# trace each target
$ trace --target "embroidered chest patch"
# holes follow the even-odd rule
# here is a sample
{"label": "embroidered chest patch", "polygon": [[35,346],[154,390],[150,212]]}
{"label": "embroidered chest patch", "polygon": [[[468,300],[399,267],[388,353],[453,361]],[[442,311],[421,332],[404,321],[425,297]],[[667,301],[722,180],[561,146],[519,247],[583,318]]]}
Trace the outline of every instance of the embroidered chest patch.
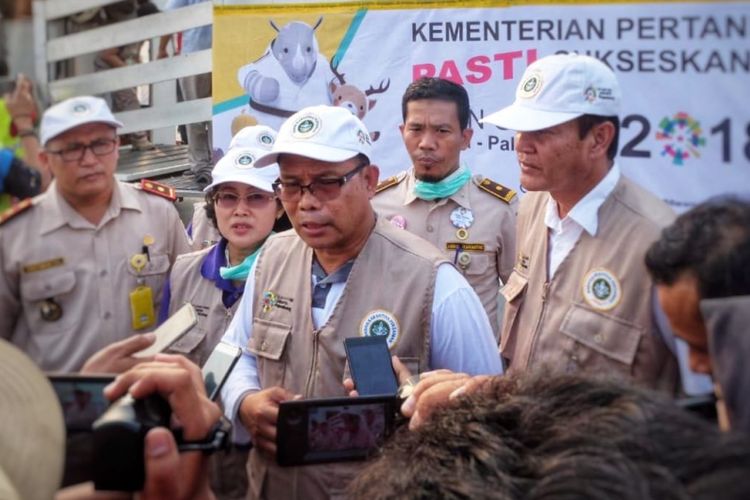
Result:
{"label": "embroidered chest patch", "polygon": [[382,336],[386,337],[387,342],[389,349],[392,349],[398,341],[400,332],[400,326],[393,313],[380,309],[369,312],[363,319],[360,325],[360,335],[368,337],[377,336]]}
{"label": "embroidered chest patch", "polygon": [[582,285],[582,291],[585,301],[591,306],[599,310],[610,310],[616,306],[621,300],[621,286],[614,274],[603,268],[590,270],[584,278]]}

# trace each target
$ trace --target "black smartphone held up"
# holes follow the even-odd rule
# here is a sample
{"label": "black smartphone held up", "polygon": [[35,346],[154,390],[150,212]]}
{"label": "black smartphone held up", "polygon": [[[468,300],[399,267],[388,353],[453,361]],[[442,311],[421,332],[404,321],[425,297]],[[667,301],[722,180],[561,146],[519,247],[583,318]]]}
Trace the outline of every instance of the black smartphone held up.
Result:
{"label": "black smartphone held up", "polygon": [[364,460],[376,452],[393,432],[400,401],[394,396],[363,396],[351,398],[335,398],[285,401],[280,403],[277,425],[277,463],[282,466],[291,466],[330,462]]}
{"label": "black smartphone held up", "polygon": [[386,338],[381,336],[347,338],[344,340],[346,352],[351,374],[356,389],[360,396],[385,395],[396,395],[399,385],[392,364],[391,357]]}
{"label": "black smartphone held up", "polygon": [[208,396],[211,400],[215,400],[218,396],[223,384],[239,358],[242,352],[239,347],[223,342],[219,342],[214,349],[202,367],[202,372],[206,389]]}
{"label": "black smartphone held up", "polygon": [[89,481],[93,479],[93,437],[92,424],[109,408],[109,402],[103,395],[104,388],[114,380],[114,375],[97,375],[91,376],[79,374],[61,374],[49,373],[48,377],[56,393],[62,408],[66,427],[66,448],[65,467],[63,479],[63,486]]}

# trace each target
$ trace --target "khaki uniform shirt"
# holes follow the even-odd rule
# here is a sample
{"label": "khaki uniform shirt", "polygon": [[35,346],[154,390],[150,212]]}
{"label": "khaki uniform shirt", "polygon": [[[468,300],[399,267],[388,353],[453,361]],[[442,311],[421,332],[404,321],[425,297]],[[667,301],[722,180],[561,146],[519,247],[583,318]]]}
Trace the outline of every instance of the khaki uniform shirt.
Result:
{"label": "khaki uniform shirt", "polygon": [[[293,231],[278,234],[268,240],[257,262],[253,302],[253,331],[247,349],[256,356],[259,379],[263,388],[279,385],[306,398],[347,396],[343,385],[346,359],[343,338],[373,333],[377,326],[385,330],[392,353],[423,370],[430,370],[429,352],[430,324],[436,272],[439,264],[445,262],[443,255],[423,240],[396,228],[381,218],[352,267],[344,291],[327,323],[318,329],[313,326],[311,315],[312,299],[310,281],[313,252]],[[252,498],[290,498],[319,499],[341,497],[346,486],[362,465],[349,463],[282,468],[253,450],[250,455],[249,472]]]}
{"label": "khaki uniform shirt", "polygon": [[[496,338],[499,338],[499,325],[497,317],[499,280],[506,281],[513,268],[516,230],[515,226],[518,198],[513,191],[480,176],[476,176],[452,196],[441,200],[427,201],[417,198],[413,193],[415,178],[412,169],[382,182],[371,204],[377,212],[393,222],[405,221],[405,229],[431,242],[459,269],[478,295],[487,313]],[[460,207],[470,212],[473,219],[466,229],[467,236],[463,240],[458,237],[459,225],[466,223],[451,215]],[[457,244],[463,245],[457,252]]]}
{"label": "khaki uniform shirt", "polygon": [[548,229],[543,220],[549,195],[545,192],[529,193],[521,200],[518,218],[517,262],[508,282],[501,291],[506,300],[501,347],[502,355],[509,360],[511,371],[525,370],[545,363],[569,372],[578,371],[630,378],[643,385],[672,392],[676,390],[677,372],[676,361],[664,343],[655,323],[652,307],[652,283],[644,263],[644,255],[649,246],[658,236],[661,229],[673,220],[674,214],[667,205],[623,176],[600,207],[597,235],[593,237],[584,231],[575,246],[562,262],[551,279],[547,279]]}
{"label": "khaki uniform shirt", "polygon": [[[187,239],[177,212],[170,201],[116,181],[109,209],[97,226],[88,222],[62,198],[54,182],[45,193],[33,199],[31,206],[4,223],[0,229],[0,337],[7,339],[28,354],[43,371],[77,371],[90,356],[107,345],[133,334],[151,330],[153,326],[137,332],[132,328],[130,294],[141,282],[151,289],[156,314],[167,274],[177,255],[189,251]],[[141,253],[147,234],[154,238],[149,250],[150,260],[138,274],[130,262],[131,256]]]}

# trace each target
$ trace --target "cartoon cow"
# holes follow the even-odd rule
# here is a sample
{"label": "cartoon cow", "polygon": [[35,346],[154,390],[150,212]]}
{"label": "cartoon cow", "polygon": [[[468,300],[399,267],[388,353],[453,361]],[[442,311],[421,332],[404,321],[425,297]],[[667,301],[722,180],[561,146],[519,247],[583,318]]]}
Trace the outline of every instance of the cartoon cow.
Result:
{"label": "cartoon cow", "polygon": [[259,123],[278,128],[285,119],[300,109],[311,105],[330,104],[331,100],[328,84],[333,76],[323,55],[319,53],[319,47],[315,32],[324,18],[320,17],[315,25],[311,26],[301,21],[292,21],[279,29],[271,19],[269,23],[278,33],[265,52],[259,59],[238,69],[238,81],[250,98],[250,106]]}
{"label": "cartoon cow", "polygon": [[[344,74],[338,72],[338,67],[332,60],[330,66],[331,70],[339,82],[339,86],[332,80],[329,89],[332,95],[332,105],[343,107],[362,120],[370,109],[374,107],[377,101],[376,99],[370,99],[369,96],[386,92],[390,85],[390,80],[382,80],[377,90],[371,86],[368,90],[364,91],[353,85],[346,83]],[[373,141],[377,140],[379,136],[379,132],[373,132],[370,134]]]}

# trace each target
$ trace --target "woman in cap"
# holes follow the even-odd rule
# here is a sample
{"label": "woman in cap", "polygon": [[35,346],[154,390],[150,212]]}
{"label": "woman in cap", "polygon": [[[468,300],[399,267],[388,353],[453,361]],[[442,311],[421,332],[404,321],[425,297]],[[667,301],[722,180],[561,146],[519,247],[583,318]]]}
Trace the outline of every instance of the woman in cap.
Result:
{"label": "woman in cap", "polygon": [[219,161],[212,172],[213,182],[205,188],[206,196],[205,212],[208,218],[219,231],[221,238],[219,242],[205,249],[179,256],[175,262],[163,298],[159,317],[160,323],[187,302],[192,304],[198,312],[198,323],[193,329],[170,347],[171,351],[184,355],[199,365],[204,363],[228,326],[243,292],[247,274],[263,244],[283,215],[283,209],[273,193],[271,184],[278,176],[277,165],[260,168],[253,167],[254,159],[267,152],[261,148],[239,147],[231,150]]}

